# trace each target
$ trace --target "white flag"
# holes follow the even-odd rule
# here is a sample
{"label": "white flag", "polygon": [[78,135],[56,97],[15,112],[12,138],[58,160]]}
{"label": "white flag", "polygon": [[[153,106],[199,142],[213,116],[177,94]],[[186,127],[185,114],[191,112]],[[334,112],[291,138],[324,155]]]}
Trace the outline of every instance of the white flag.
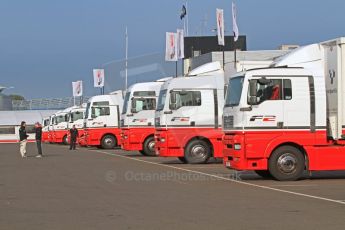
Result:
{"label": "white flag", "polygon": [[236,6],[234,2],[232,2],[232,21],[233,25],[234,41],[236,42],[238,40],[239,34],[239,30],[237,24],[237,13]]}
{"label": "white flag", "polygon": [[175,33],[167,32],[166,35],[166,51],[165,60],[168,61],[176,61],[178,60],[177,51],[177,43],[176,45],[177,38],[176,40],[177,34]]}
{"label": "white flag", "polygon": [[224,46],[225,44],[224,26],[224,20],[223,9],[216,9],[217,25],[218,44]]}
{"label": "white flag", "polygon": [[177,55],[178,59],[183,59],[184,57],[184,30],[182,29],[177,29]]}
{"label": "white flag", "polygon": [[94,85],[94,87],[100,87],[98,88],[104,87],[104,82],[105,78],[104,69],[93,69]]}
{"label": "white flag", "polygon": [[82,96],[83,94],[83,92],[82,81],[75,81],[77,82],[72,82],[73,94],[74,97],[78,96]]}

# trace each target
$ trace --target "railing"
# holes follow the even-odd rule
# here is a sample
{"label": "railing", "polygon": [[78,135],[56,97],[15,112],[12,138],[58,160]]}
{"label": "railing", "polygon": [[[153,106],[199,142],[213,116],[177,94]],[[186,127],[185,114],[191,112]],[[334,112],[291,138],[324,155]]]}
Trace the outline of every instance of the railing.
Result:
{"label": "railing", "polygon": [[13,110],[55,110],[64,109],[70,107],[74,105],[81,105],[82,103],[86,103],[90,97],[76,98],[75,99],[75,103],[73,97],[68,97],[64,98],[58,98],[42,99],[22,100],[12,100]]}

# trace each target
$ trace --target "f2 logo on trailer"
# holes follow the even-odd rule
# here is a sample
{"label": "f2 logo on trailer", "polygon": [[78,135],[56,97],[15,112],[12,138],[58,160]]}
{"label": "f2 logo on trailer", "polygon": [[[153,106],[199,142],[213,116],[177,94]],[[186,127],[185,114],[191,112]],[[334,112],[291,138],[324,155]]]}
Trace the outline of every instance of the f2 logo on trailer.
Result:
{"label": "f2 logo on trailer", "polygon": [[270,115],[254,115],[256,116],[252,116],[250,119],[251,122],[257,121],[268,122],[272,122],[276,121],[276,116]]}

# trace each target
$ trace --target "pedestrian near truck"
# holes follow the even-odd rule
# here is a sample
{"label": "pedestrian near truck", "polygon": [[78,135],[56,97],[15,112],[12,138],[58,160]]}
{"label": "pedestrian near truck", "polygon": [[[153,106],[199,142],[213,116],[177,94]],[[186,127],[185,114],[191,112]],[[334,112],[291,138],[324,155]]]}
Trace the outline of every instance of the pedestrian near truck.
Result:
{"label": "pedestrian near truck", "polygon": [[23,159],[24,158],[26,157],[26,150],[27,140],[28,136],[26,130],[26,122],[24,121],[22,121],[21,124],[19,131],[20,147],[20,153]]}
{"label": "pedestrian near truck", "polygon": [[73,126],[70,130],[70,148],[68,149],[72,150],[76,150],[76,143],[77,139],[79,136],[78,130],[76,128],[74,124]]}
{"label": "pedestrian near truck", "polygon": [[35,136],[37,148],[38,153],[39,154],[35,157],[40,158],[43,156],[42,151],[42,147],[41,143],[42,139],[42,127],[40,123],[38,122],[36,122],[35,125]]}

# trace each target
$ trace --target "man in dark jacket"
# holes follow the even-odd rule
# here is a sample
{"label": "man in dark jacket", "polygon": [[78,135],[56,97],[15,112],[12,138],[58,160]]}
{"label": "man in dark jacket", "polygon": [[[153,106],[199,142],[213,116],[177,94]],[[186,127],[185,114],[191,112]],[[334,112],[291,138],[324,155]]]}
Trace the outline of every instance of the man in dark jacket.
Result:
{"label": "man in dark jacket", "polygon": [[71,149],[75,150],[76,148],[76,143],[78,136],[79,136],[78,131],[75,126],[74,124],[71,130],[70,128],[70,148],[68,149],[73,150]]}
{"label": "man in dark jacket", "polygon": [[19,131],[20,147],[20,152],[22,157],[25,158],[26,156],[26,148],[27,140],[28,136],[26,132],[26,122],[24,121],[22,121],[21,124]]}
{"label": "man in dark jacket", "polygon": [[42,127],[40,123],[38,122],[36,122],[35,127],[35,136],[36,142],[38,153],[37,158],[41,158],[42,156],[42,148],[41,144],[42,138]]}

